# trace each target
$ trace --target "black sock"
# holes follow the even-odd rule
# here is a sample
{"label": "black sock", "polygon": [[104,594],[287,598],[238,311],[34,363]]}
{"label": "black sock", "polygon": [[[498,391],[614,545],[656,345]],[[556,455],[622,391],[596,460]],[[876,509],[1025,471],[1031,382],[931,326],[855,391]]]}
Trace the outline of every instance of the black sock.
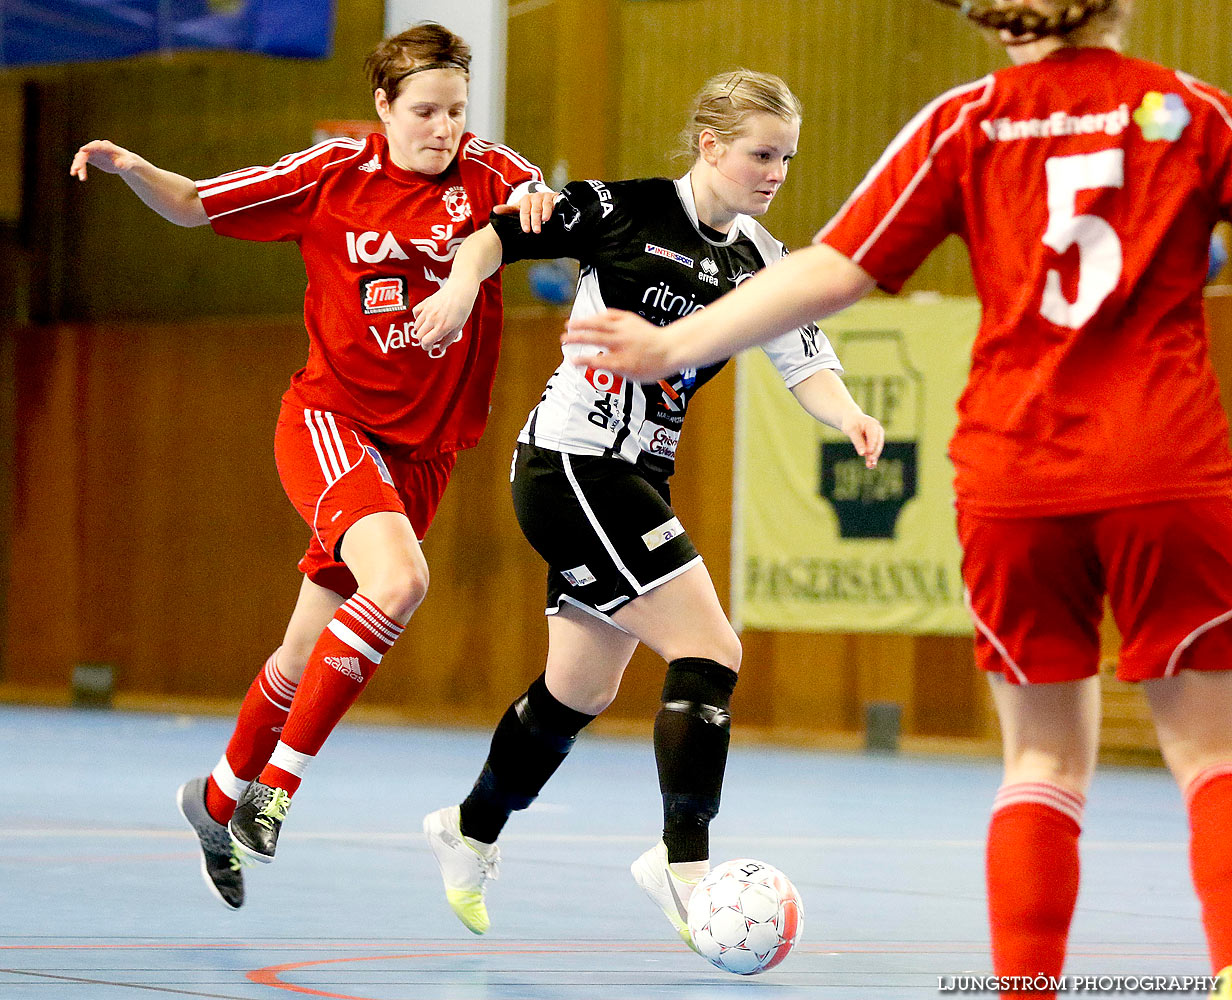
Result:
{"label": "black sock", "polygon": [[460,807],[462,833],[485,844],[495,842],[511,813],[528,807],[568,754],[579,732],[596,717],[572,710],[552,696],[546,686],[544,675],[540,675],[522,696],[507,709],[495,730],[486,762],[473,788]]}
{"label": "black sock", "polygon": [[664,840],[670,863],[709,859],[708,825],[718,811],[730,737],[730,701],[738,673],[713,660],[697,657],[685,657],[670,661],[662,694],[663,704],[655,719],[654,744],[664,811]]}

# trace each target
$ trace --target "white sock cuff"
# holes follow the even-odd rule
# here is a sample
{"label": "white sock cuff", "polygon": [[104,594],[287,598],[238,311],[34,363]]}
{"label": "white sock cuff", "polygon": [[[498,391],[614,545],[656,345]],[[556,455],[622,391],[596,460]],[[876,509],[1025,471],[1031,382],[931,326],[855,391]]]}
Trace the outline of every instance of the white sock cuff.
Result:
{"label": "white sock cuff", "polygon": [[267,659],[264,670],[265,676],[273,691],[289,700],[293,697],[299,683],[292,680],[280,670],[277,664],[277,659],[281,646]]}
{"label": "white sock cuff", "polygon": [[224,754],[214,769],[211,774],[219,789],[230,799],[238,801],[250,782],[236,777]]}
{"label": "white sock cuff", "polygon": [[297,777],[302,778],[308,764],[314,759],[313,755],[300,753],[279,740],[270,758],[269,763]]}
{"label": "white sock cuff", "polygon": [[335,618],[328,623],[328,629],[345,644],[374,664],[380,664],[383,654],[378,651],[345,624]]}
{"label": "white sock cuff", "polygon": [[349,609],[359,620],[363,621],[379,636],[388,644],[392,645],[402,633],[404,628],[388,616],[372,601],[358,591],[347,603]]}
{"label": "white sock cuff", "polygon": [[995,798],[992,811],[994,815],[999,811],[1010,806],[1026,803],[1032,803],[1046,806],[1071,818],[1081,827],[1085,803],[1084,796],[1055,784],[1042,782],[1020,782],[1004,785],[1000,788]]}

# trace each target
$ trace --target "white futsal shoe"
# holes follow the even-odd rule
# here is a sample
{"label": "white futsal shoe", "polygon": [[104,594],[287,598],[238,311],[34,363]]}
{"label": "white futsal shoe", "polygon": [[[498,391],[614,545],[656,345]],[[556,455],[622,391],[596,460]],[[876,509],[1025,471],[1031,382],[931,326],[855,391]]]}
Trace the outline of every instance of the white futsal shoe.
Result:
{"label": "white futsal shoe", "polygon": [[440,870],[449,904],[462,923],[475,934],[485,934],[490,926],[485,900],[486,882],[498,879],[500,855],[497,845],[483,843],[463,835],[460,828],[460,810],[457,805],[428,814],[423,821],[423,831]]}
{"label": "white futsal shoe", "polygon": [[697,882],[683,879],[670,870],[665,844],[661,841],[635,860],[630,868],[633,878],[665,915],[682,940],[692,949],[697,952],[688,925],[688,903]]}

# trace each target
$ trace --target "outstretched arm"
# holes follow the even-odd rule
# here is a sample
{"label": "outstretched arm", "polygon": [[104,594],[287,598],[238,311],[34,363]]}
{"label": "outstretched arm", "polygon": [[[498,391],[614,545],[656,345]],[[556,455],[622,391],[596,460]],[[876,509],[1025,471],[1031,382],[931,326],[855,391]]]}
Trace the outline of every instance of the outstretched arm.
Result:
{"label": "outstretched arm", "polygon": [[885,432],[879,421],[863,412],[851,395],[843,381],[832,369],[821,369],[790,389],[802,407],[817,420],[846,434],[851,440],[858,454],[863,457],[868,468],[875,468],[884,446]]}
{"label": "outstretched arm", "polygon": [[91,164],[106,173],[118,174],[146,205],[167,220],[181,226],[190,227],[205,225],[209,221],[199,198],[195,184],[191,179],[155,166],[140,156],[107,140],[95,140],[84,145],[77,151],[70,168],[70,174],[84,182],[87,178],[87,169]]}
{"label": "outstretched arm", "polygon": [[876,282],[862,268],[826,244],[818,244],[792,254],[768,267],[706,308],[660,329],[631,313],[610,309],[596,315],[571,321],[563,341],[599,349],[581,353],[572,360],[581,367],[599,367],[647,382],[676,372],[726,359],[742,350],[850,306],[872,290]]}
{"label": "outstretched arm", "polygon": [[440,290],[414,306],[415,331],[421,347],[427,350],[439,344],[445,349],[458,339],[474,305],[481,283],[498,270],[502,261],[502,243],[490,223],[466,238],[459,247],[451,268],[450,276]]}

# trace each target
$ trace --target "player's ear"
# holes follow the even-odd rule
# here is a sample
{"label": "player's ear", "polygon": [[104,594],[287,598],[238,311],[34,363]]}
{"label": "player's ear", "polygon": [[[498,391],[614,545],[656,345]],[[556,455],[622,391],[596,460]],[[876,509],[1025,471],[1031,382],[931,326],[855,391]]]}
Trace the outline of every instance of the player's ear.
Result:
{"label": "player's ear", "polygon": [[390,110],[390,104],[386,92],[383,88],[377,88],[374,93],[374,103],[377,114],[381,121],[387,125],[389,124]]}
{"label": "player's ear", "polygon": [[725,143],[717,133],[710,129],[704,129],[699,133],[698,144],[700,156],[711,166],[715,166],[720,158],[725,147]]}

